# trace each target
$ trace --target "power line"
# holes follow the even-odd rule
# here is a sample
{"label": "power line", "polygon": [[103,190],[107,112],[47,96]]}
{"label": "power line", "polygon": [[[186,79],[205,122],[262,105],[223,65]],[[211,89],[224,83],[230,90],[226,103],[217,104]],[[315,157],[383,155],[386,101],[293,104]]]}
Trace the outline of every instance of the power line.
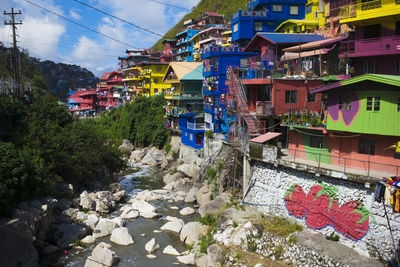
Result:
{"label": "power line", "polygon": [[164,5],[171,7],[173,7],[179,9],[185,10],[187,11],[191,11],[191,10],[186,8],[174,5],[160,1],[154,0],[147,0],[149,1]]}
{"label": "power line", "polygon": [[119,40],[107,35],[100,32],[96,30],[79,23],[64,16],[50,10],[39,5],[28,0],[23,0],[26,2],[39,8],[44,10],[61,18],[69,22],[77,25],[95,33],[109,39],[135,49],[142,49],[137,47],[136,47],[125,42]]}
{"label": "power line", "polygon": [[160,34],[153,31],[140,26],[113,15],[108,13],[93,6],[85,3],[81,1],[77,0],[72,0],[83,5],[87,7],[95,10],[101,13],[106,15],[123,22],[135,27],[142,30],[158,36],[162,37],[164,36]]}

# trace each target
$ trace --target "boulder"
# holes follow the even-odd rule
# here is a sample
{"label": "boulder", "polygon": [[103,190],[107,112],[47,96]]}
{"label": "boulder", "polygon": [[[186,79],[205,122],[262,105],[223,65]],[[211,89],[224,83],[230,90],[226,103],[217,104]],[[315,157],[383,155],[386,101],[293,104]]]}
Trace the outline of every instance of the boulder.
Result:
{"label": "boulder", "polygon": [[153,218],[158,216],[158,215],[155,211],[155,207],[148,203],[148,202],[141,200],[134,200],[132,204],[132,208],[139,211],[140,216],[144,217],[145,218]]}
{"label": "boulder", "polygon": [[111,191],[112,195],[113,194],[122,190],[122,186],[118,183],[112,183],[108,186],[108,190]]}
{"label": "boulder", "polygon": [[197,199],[197,203],[200,205],[203,205],[211,201],[210,198],[211,193],[212,195],[212,190],[211,186],[207,185],[203,185],[198,191],[196,199]]}
{"label": "boulder", "polygon": [[87,236],[81,240],[82,243],[87,244],[91,244],[95,242],[96,241],[94,237],[91,235],[89,235]]}
{"label": "boulder", "polygon": [[124,227],[119,227],[121,228],[115,228],[112,232],[110,239],[111,242],[121,245],[126,245],[133,244],[134,242],[132,237],[129,233],[128,229]]}
{"label": "boulder", "polygon": [[99,220],[98,216],[94,214],[89,214],[84,222],[84,224],[88,225],[91,229],[94,229]]}
{"label": "boulder", "polygon": [[56,240],[56,243],[58,247],[67,248],[75,241],[80,239],[88,234],[90,230],[86,225],[82,224],[70,224],[64,223],[55,226],[53,238]]}
{"label": "boulder", "polygon": [[195,255],[191,253],[191,254],[186,255],[182,256],[178,256],[177,259],[180,263],[193,265],[195,264]]}
{"label": "boulder", "polygon": [[184,208],[180,211],[180,213],[183,217],[184,216],[188,215],[196,213],[194,212],[196,211],[192,208],[190,207],[186,207]]}
{"label": "boulder", "polygon": [[184,221],[181,219],[176,219],[171,221],[170,221],[164,224],[160,229],[163,231],[170,231],[174,232],[179,233],[184,225]]}
{"label": "boulder", "polygon": [[180,234],[180,240],[186,244],[188,245],[196,243],[199,239],[199,238],[207,233],[207,227],[203,225],[198,222],[189,222],[182,227]]}
{"label": "boulder", "polygon": [[116,202],[125,202],[126,192],[125,190],[120,190],[122,191],[119,191],[115,193],[113,193],[113,200]]}
{"label": "boulder", "polygon": [[162,164],[165,158],[165,154],[160,150],[154,147],[152,147],[146,154],[142,160],[141,161],[142,164],[151,165],[149,166],[154,166]]}
{"label": "boulder", "polygon": [[196,178],[198,173],[200,170],[201,169],[197,166],[193,164],[183,164],[178,167],[178,171],[179,171],[187,176],[191,178]]}
{"label": "boulder", "polygon": [[119,217],[115,217],[117,218],[113,218],[112,221],[116,223],[118,226],[119,227],[124,227],[126,224],[126,222],[123,218]]}
{"label": "boulder", "polygon": [[224,255],[223,257],[223,252],[224,252],[222,248],[216,244],[213,244],[207,248],[207,258],[208,266],[212,267],[215,266],[220,266],[220,262],[222,262]]}
{"label": "boulder", "polygon": [[114,229],[118,227],[118,225],[117,223],[112,221],[111,219],[101,218],[95,228],[93,232],[93,237],[96,238],[102,237],[105,236],[110,235]]}
{"label": "boulder", "polygon": [[133,151],[132,151],[130,156],[130,160],[135,162],[139,162],[144,157],[146,153],[146,149],[141,149],[143,150],[138,149]]}
{"label": "boulder", "polygon": [[168,184],[179,179],[183,178],[183,174],[179,172],[177,172],[174,174],[167,173],[163,178],[164,183],[167,184]]}
{"label": "boulder", "polygon": [[145,190],[141,192],[136,196],[137,201],[138,200],[142,200],[147,201],[156,200],[161,198],[160,196],[156,194],[151,191],[147,190]]}
{"label": "boulder", "polygon": [[96,193],[96,211],[99,212],[104,213],[108,213],[112,211],[115,207],[116,203],[115,204],[114,198],[111,192],[109,191],[100,191]]}
{"label": "boulder", "polygon": [[57,205],[59,210],[63,211],[68,209],[71,208],[72,204],[72,201],[68,199],[59,199]]}
{"label": "boulder", "polygon": [[229,200],[225,199],[224,197],[218,196],[211,201],[205,204],[201,205],[198,211],[201,217],[207,214],[208,213],[214,216],[228,203],[229,203]]}
{"label": "boulder", "polygon": [[139,217],[139,212],[131,207],[132,206],[127,206],[129,207],[125,208],[120,216],[125,219],[133,219]]}
{"label": "boulder", "polygon": [[197,201],[197,196],[199,189],[200,188],[194,187],[193,186],[187,194],[184,200],[187,203],[195,203],[193,202]]}
{"label": "boulder", "polygon": [[86,219],[87,218],[87,214],[81,211],[79,211],[76,215],[76,220],[80,222],[84,222]]}
{"label": "boulder", "polygon": [[160,247],[155,238],[153,238],[148,242],[147,242],[145,246],[145,250],[150,253],[154,252],[156,250]]}
{"label": "boulder", "polygon": [[125,139],[123,139],[122,143],[119,147],[118,149],[122,152],[131,152],[134,148],[132,144],[129,140]]}
{"label": "boulder", "polygon": [[177,153],[179,152],[181,144],[181,137],[179,136],[172,136],[171,139],[170,143],[171,145],[171,151],[173,151]]}
{"label": "boulder", "polygon": [[111,266],[115,266],[119,261],[120,260],[118,256],[112,251],[110,249],[100,244],[96,246],[92,252],[91,256],[87,258],[84,267],[98,267]]}
{"label": "boulder", "polygon": [[164,248],[163,253],[164,254],[176,256],[180,256],[180,254],[175,248],[170,245],[168,245],[168,246]]}

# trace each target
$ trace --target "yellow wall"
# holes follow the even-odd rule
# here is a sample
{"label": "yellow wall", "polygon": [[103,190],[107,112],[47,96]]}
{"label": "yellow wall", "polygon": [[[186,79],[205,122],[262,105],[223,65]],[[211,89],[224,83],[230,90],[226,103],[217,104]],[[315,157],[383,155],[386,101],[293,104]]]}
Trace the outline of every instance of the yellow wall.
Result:
{"label": "yellow wall", "polygon": [[165,83],[162,81],[166,71],[167,71],[168,65],[154,64],[148,64],[150,65],[143,66],[143,77],[145,80],[144,87],[146,96],[152,96],[162,92],[163,89],[171,88],[171,84]]}
{"label": "yellow wall", "polygon": [[366,20],[372,20],[389,16],[400,15],[400,3],[396,4],[397,0],[377,0],[369,2],[363,3],[362,4],[362,0],[357,0],[357,4],[352,5],[348,7],[343,7],[343,13],[348,15],[341,19],[339,23],[354,23],[356,24]]}

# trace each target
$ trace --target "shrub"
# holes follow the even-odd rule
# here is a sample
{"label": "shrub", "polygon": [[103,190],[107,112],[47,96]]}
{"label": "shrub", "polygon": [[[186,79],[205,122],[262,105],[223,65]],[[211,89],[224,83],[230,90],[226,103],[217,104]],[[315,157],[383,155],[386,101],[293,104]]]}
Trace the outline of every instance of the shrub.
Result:
{"label": "shrub", "polygon": [[277,235],[282,237],[286,237],[290,234],[296,232],[302,231],[303,227],[300,225],[296,223],[292,223],[285,219],[278,217],[272,217],[274,218],[269,218],[261,219],[259,223],[263,226],[265,230],[269,232]]}
{"label": "shrub", "polygon": [[168,155],[171,150],[171,144],[169,143],[167,143],[164,147],[166,153],[167,153]]}
{"label": "shrub", "polygon": [[216,218],[212,215],[208,213],[207,214],[200,218],[199,217],[199,222],[204,225],[211,226],[211,227],[216,226],[217,222],[217,218]]}
{"label": "shrub", "polygon": [[213,139],[213,134],[212,130],[207,130],[205,133],[205,137],[209,139]]}

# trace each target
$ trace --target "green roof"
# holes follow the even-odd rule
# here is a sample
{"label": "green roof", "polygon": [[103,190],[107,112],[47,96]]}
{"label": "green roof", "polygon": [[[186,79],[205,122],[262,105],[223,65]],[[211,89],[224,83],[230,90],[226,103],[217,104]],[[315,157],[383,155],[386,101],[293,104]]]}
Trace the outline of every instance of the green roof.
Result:
{"label": "green roof", "polygon": [[203,65],[201,64],[193,70],[186,74],[181,80],[203,80],[203,73],[202,71]]}

